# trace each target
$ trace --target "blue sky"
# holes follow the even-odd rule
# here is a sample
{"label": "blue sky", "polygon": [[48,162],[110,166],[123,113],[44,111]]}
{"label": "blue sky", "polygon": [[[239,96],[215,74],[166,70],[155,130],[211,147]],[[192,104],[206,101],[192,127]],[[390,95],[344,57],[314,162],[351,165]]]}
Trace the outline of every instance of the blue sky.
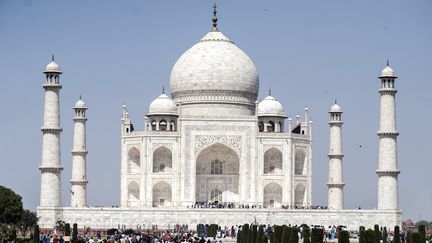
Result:
{"label": "blue sky", "polygon": [[[218,0],[219,29],[249,55],[256,64],[260,77],[260,98],[264,97],[270,85],[274,96],[281,101],[287,114],[293,117],[308,105],[313,122],[313,204],[327,204],[328,152],[329,129],[327,113],[335,98],[343,109],[343,135],[345,194],[345,208],[374,208],[377,204],[377,178],[376,174],[378,151],[379,81],[377,77],[388,59],[399,77],[397,81],[398,154],[399,168],[399,202],[405,218],[432,220],[431,159],[430,152],[432,133],[431,125],[432,53],[432,2],[428,0],[411,1],[395,0],[369,1],[338,0],[330,1],[238,1]],[[179,56],[210,30],[212,1],[142,1],[138,0],[118,1],[53,1],[24,1],[2,0],[0,4],[0,100],[2,105],[0,149],[2,172],[0,178],[0,184],[10,187],[22,196],[25,207],[34,210],[39,202],[40,173],[37,168],[41,158],[41,132],[43,105],[43,71],[53,52],[64,73],[60,79],[64,87],[61,91],[62,147],[62,188],[63,204],[68,206],[70,199],[68,192],[71,174],[72,120],[74,103],[81,94],[88,105],[88,200],[90,205],[119,205],[120,165],[120,120],[122,103],[126,103],[136,128],[142,130],[144,117],[151,101],[159,95],[163,84],[168,88],[171,68]]]}

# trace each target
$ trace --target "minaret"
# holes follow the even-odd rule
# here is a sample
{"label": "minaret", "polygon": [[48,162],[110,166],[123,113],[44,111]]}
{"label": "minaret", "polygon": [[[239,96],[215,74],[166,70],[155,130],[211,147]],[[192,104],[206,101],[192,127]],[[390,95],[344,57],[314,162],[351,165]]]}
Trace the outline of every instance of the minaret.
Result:
{"label": "minaret", "polygon": [[397,165],[397,139],[398,133],[396,129],[395,95],[398,91],[395,87],[395,81],[396,77],[394,71],[389,67],[388,60],[387,65],[382,71],[382,75],[378,78],[381,80],[381,88],[379,89],[380,97],[380,127],[378,132],[379,142],[379,153],[378,168],[376,172],[378,176],[378,209],[398,209],[398,175],[400,172]]}
{"label": "minaret", "polygon": [[80,98],[76,103],[73,109],[74,109],[75,115],[73,119],[74,125],[74,137],[72,153],[72,178],[70,182],[71,184],[71,207],[87,207],[86,194],[86,186],[88,182],[86,179],[86,157],[88,152],[86,149],[86,123],[87,119],[85,114],[87,109],[85,102]]}
{"label": "minaret", "polygon": [[344,155],[342,153],[342,147],[341,130],[343,122],[342,121],[341,116],[343,112],[339,105],[335,101],[335,104],[331,107],[330,112],[330,122],[329,120],[330,128],[330,138],[329,155],[328,153],[329,161],[329,180],[327,184],[328,186],[328,208],[335,210],[343,209],[343,189],[344,185],[343,178],[343,168],[342,159]]}
{"label": "minaret", "polygon": [[43,87],[45,91],[44,118],[43,125],[41,129],[43,134],[42,149],[42,160],[39,168],[41,172],[41,178],[40,207],[61,207],[61,172],[63,168],[61,165],[60,136],[62,129],[60,126],[60,111],[59,92],[62,86],[59,82],[61,71],[58,64],[54,60],[54,54],[52,60],[46,67],[45,73],[46,79]]}

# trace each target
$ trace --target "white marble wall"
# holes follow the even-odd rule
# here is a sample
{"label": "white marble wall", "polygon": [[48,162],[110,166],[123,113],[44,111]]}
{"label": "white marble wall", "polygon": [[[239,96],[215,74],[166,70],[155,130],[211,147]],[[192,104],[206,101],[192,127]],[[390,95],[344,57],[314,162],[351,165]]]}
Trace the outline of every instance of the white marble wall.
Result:
{"label": "white marble wall", "polygon": [[346,225],[348,230],[358,230],[359,226],[364,226],[371,229],[375,224],[392,228],[396,225],[401,226],[401,212],[396,210],[276,210],[254,209],[193,209],[170,207],[163,209],[148,209],[102,208],[38,208],[37,213],[40,218],[40,228],[52,228],[55,224],[56,220],[63,220],[69,223],[77,223],[79,228],[86,227],[90,227],[94,229],[101,229],[116,228],[123,225],[127,228],[150,228],[152,224],[157,225],[160,229],[172,227],[176,224],[188,224],[192,228],[199,223],[215,223],[228,226],[256,222],[260,224],[295,224],[299,225],[303,223],[317,225]]}

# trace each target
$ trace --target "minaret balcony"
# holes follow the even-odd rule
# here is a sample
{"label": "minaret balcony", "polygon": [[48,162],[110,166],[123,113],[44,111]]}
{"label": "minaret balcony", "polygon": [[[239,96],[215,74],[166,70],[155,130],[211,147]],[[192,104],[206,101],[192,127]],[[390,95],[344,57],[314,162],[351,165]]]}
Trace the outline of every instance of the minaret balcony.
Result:
{"label": "minaret balcony", "polygon": [[381,88],[380,90],[379,88],[379,93],[382,94],[393,94],[397,93],[397,89],[393,88]]}
{"label": "minaret balcony", "polygon": [[59,166],[55,167],[49,166],[39,166],[39,169],[42,173],[47,172],[55,173],[60,172],[63,170],[63,167]]}
{"label": "minaret balcony", "polygon": [[72,155],[87,155],[88,153],[88,151],[86,150],[73,150],[71,151]]}
{"label": "minaret balcony", "polygon": [[344,154],[330,153],[328,155],[329,159],[342,159],[344,156]]}
{"label": "minaret balcony", "polygon": [[44,85],[43,83],[43,88],[48,89],[61,89],[62,87],[62,85],[58,83],[45,83]]}
{"label": "minaret balcony", "polygon": [[345,184],[346,183],[340,182],[342,183],[332,183],[334,182],[330,183],[331,182],[327,183],[327,186],[333,188],[343,188]]}
{"label": "minaret balcony", "polygon": [[377,134],[380,138],[386,138],[384,137],[394,138],[398,136],[399,134],[400,133],[396,131],[390,132],[384,132],[378,131]]}
{"label": "minaret balcony", "polygon": [[376,170],[377,175],[380,176],[396,176],[401,173],[400,172],[399,170]]}
{"label": "minaret balcony", "polygon": [[59,133],[63,131],[64,130],[60,127],[41,127],[41,131],[45,133]]}

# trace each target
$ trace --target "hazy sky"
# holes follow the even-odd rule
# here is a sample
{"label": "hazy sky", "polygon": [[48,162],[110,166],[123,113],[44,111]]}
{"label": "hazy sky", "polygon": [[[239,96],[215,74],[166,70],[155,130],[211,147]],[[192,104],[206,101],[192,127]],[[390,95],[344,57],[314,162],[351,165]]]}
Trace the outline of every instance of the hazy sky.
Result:
{"label": "hazy sky", "polygon": [[[328,154],[329,127],[328,112],[336,97],[344,111],[343,120],[344,179],[346,184],[344,191],[346,208],[375,208],[377,204],[377,163],[378,153],[379,81],[377,77],[388,59],[397,73],[397,123],[400,134],[398,138],[399,188],[399,203],[405,218],[432,220],[431,160],[432,88],[432,4],[430,0],[408,1],[403,0],[361,1],[348,0],[314,1],[240,1],[218,0],[219,29],[249,55],[256,64],[260,77],[260,99],[266,95],[268,87],[272,86],[272,93],[283,105],[287,114],[294,116],[308,106],[313,123],[313,204],[327,204]],[[127,104],[136,129],[143,130],[144,117],[151,101],[159,95],[163,84],[168,88],[171,69],[178,57],[211,29],[211,1],[145,1],[141,0],[113,1],[0,0],[0,102],[2,106],[0,132],[1,177],[0,184],[11,188],[22,196],[25,207],[34,210],[39,203],[41,150],[44,91],[42,87],[44,80],[43,71],[53,52],[64,73],[60,80],[63,85],[61,92],[62,154],[62,191],[63,205],[70,205],[71,156],[73,124],[73,105],[81,93],[88,106],[88,205],[120,205],[120,121],[122,103]]]}

